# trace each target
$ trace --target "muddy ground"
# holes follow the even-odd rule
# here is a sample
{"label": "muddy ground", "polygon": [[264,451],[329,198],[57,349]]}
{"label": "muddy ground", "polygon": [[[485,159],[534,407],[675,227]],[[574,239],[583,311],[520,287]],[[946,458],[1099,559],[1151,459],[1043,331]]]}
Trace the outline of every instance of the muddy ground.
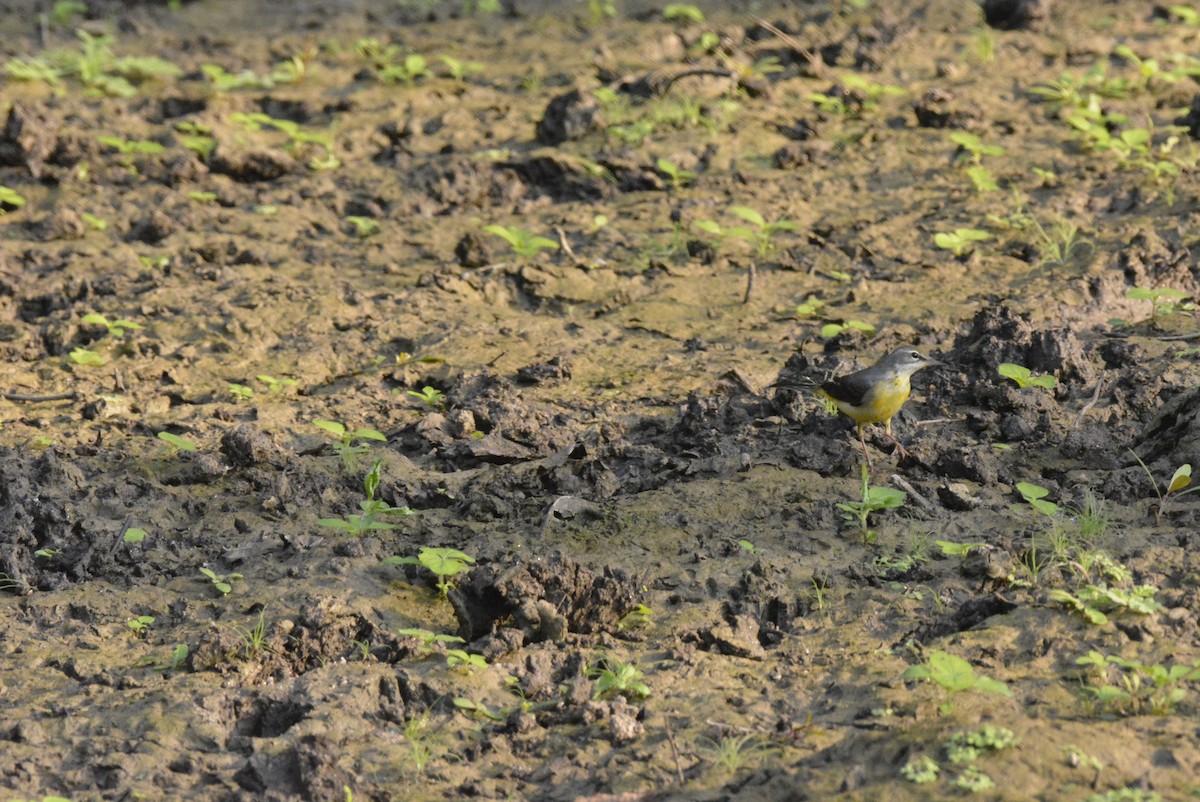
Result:
{"label": "muddy ground", "polygon": [[[0,785],[10,798],[249,800],[523,799],[572,800],[1183,799],[1200,795],[1197,507],[1176,469],[1197,457],[1196,291],[1199,28],[1188,9],[1133,2],[979,4],[948,0],[702,6],[705,18],[648,4],[591,2],[491,10],[486,3],[412,2],[234,2],[42,4],[0,1],[0,209],[0,705]],[[908,344],[948,363],[920,373],[895,429],[907,456],[871,426],[869,498],[883,506],[860,521],[863,455],[850,420],[827,413],[812,387]],[[999,375],[1003,362],[1030,369],[1032,387]]]}

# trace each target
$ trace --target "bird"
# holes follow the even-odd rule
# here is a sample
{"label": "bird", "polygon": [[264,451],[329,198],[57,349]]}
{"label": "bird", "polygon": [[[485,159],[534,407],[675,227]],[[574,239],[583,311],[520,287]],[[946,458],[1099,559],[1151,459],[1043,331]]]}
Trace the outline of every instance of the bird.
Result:
{"label": "bird", "polygon": [[865,441],[864,426],[875,423],[885,423],[885,435],[895,444],[897,456],[904,457],[907,453],[901,443],[892,435],[891,420],[901,409],[911,393],[911,376],[921,369],[946,364],[925,356],[913,348],[906,346],[894,350],[870,367],[824,382],[816,392],[822,399],[855,421],[868,468],[871,462]]}

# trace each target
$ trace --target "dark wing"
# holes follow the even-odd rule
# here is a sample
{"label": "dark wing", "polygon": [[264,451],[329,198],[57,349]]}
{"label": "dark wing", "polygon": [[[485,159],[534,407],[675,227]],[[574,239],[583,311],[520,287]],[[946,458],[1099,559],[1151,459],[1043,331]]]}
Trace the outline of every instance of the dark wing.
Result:
{"label": "dark wing", "polygon": [[861,406],[872,386],[869,379],[863,379],[860,372],[827,381],[820,388],[833,398],[855,407]]}

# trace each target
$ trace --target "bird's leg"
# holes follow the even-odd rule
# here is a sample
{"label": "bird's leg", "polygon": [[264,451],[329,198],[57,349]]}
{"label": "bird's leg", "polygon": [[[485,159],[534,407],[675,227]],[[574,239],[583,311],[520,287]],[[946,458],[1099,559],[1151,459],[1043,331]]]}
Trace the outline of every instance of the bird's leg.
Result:
{"label": "bird's leg", "polygon": [[904,458],[908,456],[908,453],[906,449],[892,433],[891,428],[891,421],[889,418],[885,424],[885,435],[895,446],[894,454],[900,458]]}
{"label": "bird's leg", "polygon": [[864,429],[863,426],[859,425],[858,430],[868,471],[874,470],[873,469],[865,439]]}

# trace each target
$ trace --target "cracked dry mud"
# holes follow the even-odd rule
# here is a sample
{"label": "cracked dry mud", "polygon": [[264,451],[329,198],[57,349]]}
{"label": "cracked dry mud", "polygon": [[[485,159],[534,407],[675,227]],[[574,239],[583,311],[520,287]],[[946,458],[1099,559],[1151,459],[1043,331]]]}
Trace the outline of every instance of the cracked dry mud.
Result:
{"label": "cracked dry mud", "polygon": [[[1153,693],[1150,666],[1187,667],[1198,661],[1197,506],[1187,495],[1156,497],[1197,453],[1199,383],[1189,299],[1197,292],[1197,28],[1182,12],[1140,2],[850,2],[708,6],[705,21],[668,20],[650,3],[516,5],[511,14],[445,2],[185,2],[87,1],[87,11],[39,21],[23,0],[0,1],[0,57],[30,65],[47,52],[109,47],[116,57],[157,56],[180,68],[177,76],[45,81],[0,77],[0,184],[21,196],[0,218],[0,786],[6,798],[155,799],[917,800],[961,796],[972,782],[985,800],[1181,799],[1200,792],[1199,690],[1187,675]],[[906,491],[904,505],[871,514],[869,538],[835,506],[860,500],[862,455],[849,421],[828,415],[808,389],[830,374],[863,366],[901,344],[914,344],[949,366],[921,373],[895,429],[909,451],[899,462],[874,430],[872,485]],[[444,599],[425,568],[385,561],[425,548],[454,548],[477,560]],[[364,475],[379,461],[378,501],[413,512],[358,536],[319,523],[362,513]],[[940,664],[1005,686],[948,694],[912,671]],[[953,735],[1011,729],[1018,745],[950,760]],[[317,419],[384,433],[345,463]],[[556,244],[519,253],[485,226],[511,226]],[[1055,387],[1021,387],[997,373],[1003,362],[1056,378]],[[987,232],[956,255],[934,241],[960,228]],[[752,241],[756,223],[734,207],[792,223]],[[1044,487],[1043,514],[1022,499],[1017,482]],[[118,333],[82,317],[95,313],[142,326]],[[157,437],[165,431],[197,446],[182,451]]]}

